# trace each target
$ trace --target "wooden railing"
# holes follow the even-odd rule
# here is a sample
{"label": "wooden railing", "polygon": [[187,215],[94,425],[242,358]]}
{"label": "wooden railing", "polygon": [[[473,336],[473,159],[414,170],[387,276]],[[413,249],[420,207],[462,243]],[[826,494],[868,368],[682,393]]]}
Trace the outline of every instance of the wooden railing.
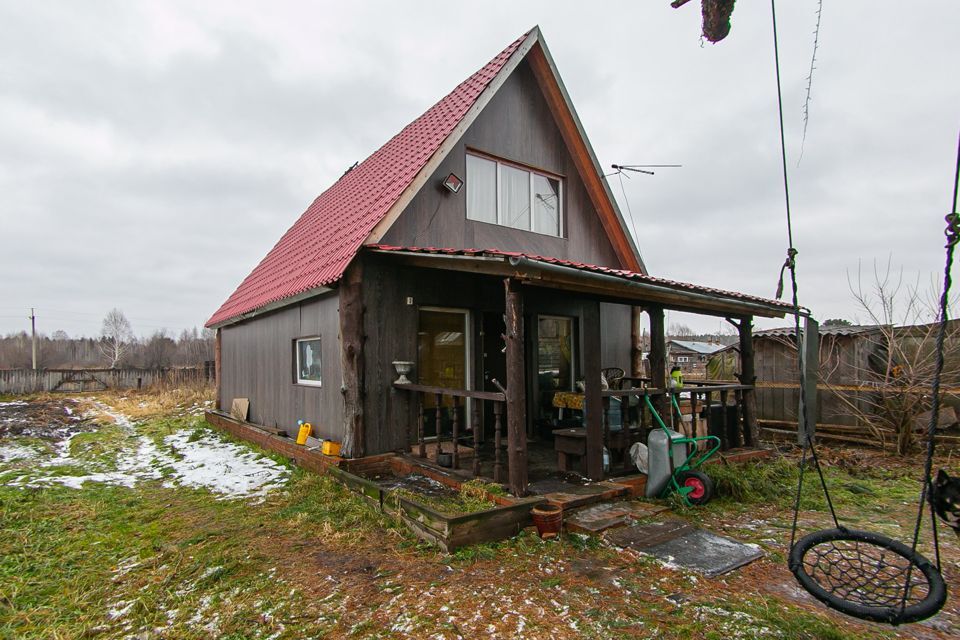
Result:
{"label": "wooden railing", "polygon": [[437,456],[443,453],[444,442],[442,424],[443,398],[451,398],[452,406],[448,413],[451,420],[452,458],[452,468],[456,469],[460,468],[460,426],[459,410],[462,400],[472,399],[473,439],[473,475],[479,478],[481,466],[480,451],[483,426],[481,411],[481,403],[486,402],[492,403],[494,422],[494,445],[493,478],[495,482],[503,482],[502,434],[503,428],[503,417],[506,399],[505,393],[444,388],[412,383],[395,385],[396,389],[416,394],[418,409],[417,434],[417,454],[422,458],[427,459],[426,447],[424,398],[432,394],[437,411],[435,417]]}
{"label": "wooden railing", "polygon": [[[633,388],[604,390],[600,393],[603,398],[620,397],[634,397],[669,398],[668,394],[688,394],[691,419],[691,433],[685,435],[701,435],[699,421],[700,407],[704,407],[708,420],[715,402],[721,407],[729,407],[730,393],[734,395],[736,414],[733,424],[728,424],[728,415],[725,409],[720,411],[720,423],[721,439],[725,449],[743,444],[756,447],[751,430],[744,423],[744,393],[753,389],[752,386],[733,383],[693,381],[685,381],[682,390],[653,388],[645,386],[649,379],[629,378],[627,384],[638,381],[641,385]],[[641,426],[653,425],[652,420],[648,422],[646,401],[640,400],[639,405],[640,414],[639,421]],[[608,414],[605,423],[605,440],[609,441],[609,406],[605,400],[605,410]],[[664,413],[668,410],[664,405]]]}

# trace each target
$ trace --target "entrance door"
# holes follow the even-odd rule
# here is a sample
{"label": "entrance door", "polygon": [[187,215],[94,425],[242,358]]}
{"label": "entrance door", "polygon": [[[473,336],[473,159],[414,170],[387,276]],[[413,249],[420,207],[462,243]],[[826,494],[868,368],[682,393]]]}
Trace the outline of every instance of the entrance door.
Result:
{"label": "entrance door", "polygon": [[537,350],[537,387],[539,394],[537,408],[539,418],[553,418],[557,412],[553,405],[554,395],[560,391],[573,391],[575,387],[575,356],[574,323],[573,318],[567,317],[540,315],[538,319]]}
{"label": "entrance door", "polygon": [[[506,367],[505,342],[503,336],[506,330],[502,313],[487,312],[482,315],[482,365],[483,369],[482,382],[482,390],[494,392],[500,391],[492,382],[495,378],[501,385],[506,386]],[[494,412],[490,403],[484,403],[483,419],[485,436],[493,434],[494,424]],[[505,409],[502,418],[502,428],[506,434],[506,414]]]}
{"label": "entrance door", "polygon": [[[467,390],[472,388],[470,360],[471,346],[469,326],[469,312],[465,310],[430,307],[422,307],[419,312],[418,349],[418,363],[417,374],[419,383],[424,385],[452,389]],[[425,416],[425,435],[436,436],[436,398],[431,394],[425,394],[424,402]],[[441,402],[441,420],[444,433],[451,433],[453,400],[451,396],[443,396]],[[458,413],[459,423],[466,432],[470,419],[469,402],[461,401]]]}

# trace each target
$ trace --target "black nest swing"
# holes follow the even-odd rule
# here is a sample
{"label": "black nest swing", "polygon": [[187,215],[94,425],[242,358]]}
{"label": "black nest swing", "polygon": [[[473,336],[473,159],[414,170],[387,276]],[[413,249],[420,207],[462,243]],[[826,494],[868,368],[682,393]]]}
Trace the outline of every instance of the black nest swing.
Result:
{"label": "black nest swing", "polygon": [[[838,520],[812,441],[810,430],[806,428],[793,520],[789,568],[803,588],[829,607],[856,618],[896,625],[919,621],[933,616],[945,605],[947,594],[946,585],[941,573],[937,520],[930,499],[932,484],[932,464],[935,447],[935,434],[939,411],[940,380],[944,362],[943,353],[947,319],[947,307],[954,248],[960,238],[960,216],[954,212],[946,217],[947,255],[936,348],[936,362],[932,388],[932,409],[927,435],[927,450],[921,495],[911,547],[881,534],[845,528]],[[808,453],[817,471],[835,527],[811,533],[796,541],[797,525],[802,488]],[[917,551],[924,510],[930,509],[936,565]],[[802,421],[809,425],[801,383]],[[796,307],[796,281],[792,264],[787,264],[794,281],[794,303]],[[960,149],[958,149],[957,185],[960,185]],[[800,334],[798,313],[796,326],[798,339]],[[954,211],[957,207],[956,185],[954,195]]]}

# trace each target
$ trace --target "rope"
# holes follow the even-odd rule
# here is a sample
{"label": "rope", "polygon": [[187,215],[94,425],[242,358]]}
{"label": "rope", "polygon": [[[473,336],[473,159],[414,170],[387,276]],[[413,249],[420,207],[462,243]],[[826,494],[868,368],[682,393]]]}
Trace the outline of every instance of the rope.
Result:
{"label": "rope", "polygon": [[[960,239],[960,216],[957,211],[958,207],[958,188],[960,188],[960,136],[958,136],[958,147],[952,207],[952,212],[945,217],[947,224],[945,231],[946,241],[946,261],[944,273],[944,283],[940,298],[939,323],[936,345],[936,360],[931,392],[933,397],[927,435],[927,452],[924,470],[924,480],[920,498],[912,545],[915,552],[918,544],[924,510],[932,483],[932,466],[935,449],[935,432],[939,421],[941,376],[944,365],[944,348],[949,310],[949,291],[952,284],[951,272],[955,247]],[[938,571],[941,567],[936,518],[933,518],[933,527],[935,551]],[[906,585],[900,609],[905,608],[907,595]],[[909,585],[910,572],[908,572],[907,586]]]}
{"label": "rope", "polygon": [[804,473],[806,469],[806,456],[808,448],[819,478],[831,516],[836,526],[840,525],[812,439],[809,428],[808,409],[803,381],[804,375],[804,362],[801,356],[800,335],[800,309],[798,297],[798,286],[796,274],[796,257],[798,253],[793,244],[792,222],[790,204],[783,111],[775,4],[775,0],[771,0],[771,12],[773,29],[778,108],[783,177],[788,237],[787,257],[781,270],[777,299],[782,295],[784,270],[789,270],[792,290],[792,303],[794,310],[798,368],[801,382],[800,389],[800,401],[802,408],[801,420],[804,427],[805,440],[803,446],[803,456],[801,461],[797,495],[795,503],[793,529],[791,535],[791,547],[795,539]]}

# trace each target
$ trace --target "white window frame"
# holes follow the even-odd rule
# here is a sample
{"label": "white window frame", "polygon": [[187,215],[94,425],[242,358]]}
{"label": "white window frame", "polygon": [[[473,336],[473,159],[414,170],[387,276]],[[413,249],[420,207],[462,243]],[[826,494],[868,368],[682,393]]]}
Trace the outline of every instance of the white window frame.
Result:
{"label": "white window frame", "polygon": [[[495,178],[495,187],[496,225],[549,237],[564,238],[564,178],[558,175],[519,164],[503,160],[483,154],[468,151],[467,155],[495,163],[496,167]],[[528,176],[529,210],[529,227],[524,229],[507,225],[504,221],[503,211],[500,206],[501,199],[502,171],[503,166],[527,172]],[[535,230],[534,175],[557,181],[558,185],[558,231],[556,235]],[[475,222],[489,224],[489,222],[474,219],[469,217],[469,212],[466,212],[467,219]],[[469,175],[467,177],[467,189],[471,188]]]}
{"label": "white window frame", "polygon": [[305,342],[320,342],[322,349],[322,340],[320,336],[311,336],[296,339],[294,345],[294,362],[296,377],[296,384],[300,385],[318,387],[322,387],[322,365],[323,359],[321,354],[321,380],[313,380],[301,378],[300,353],[300,343]]}

